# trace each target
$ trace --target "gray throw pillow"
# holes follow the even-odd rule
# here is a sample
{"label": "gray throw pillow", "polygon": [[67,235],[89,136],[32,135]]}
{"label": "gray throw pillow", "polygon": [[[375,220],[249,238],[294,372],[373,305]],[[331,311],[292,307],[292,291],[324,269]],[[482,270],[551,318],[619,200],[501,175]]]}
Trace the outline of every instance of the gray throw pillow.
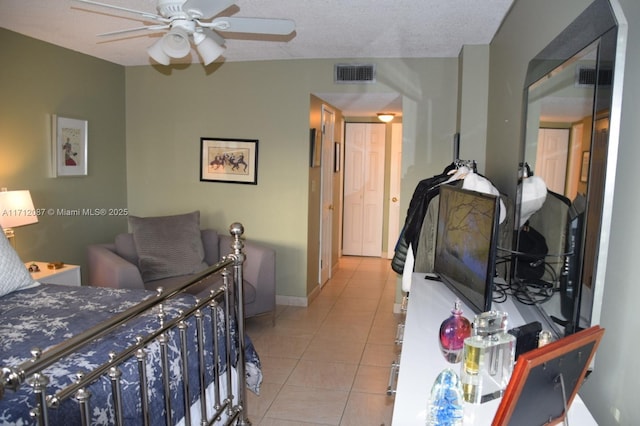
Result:
{"label": "gray throw pillow", "polygon": [[204,261],[204,251],[200,228],[200,212],[196,211],[191,213],[171,216],[151,217],[144,217],[128,216],[129,223],[138,255],[138,264],[144,282],[165,278],[196,273],[206,269],[208,265]]}

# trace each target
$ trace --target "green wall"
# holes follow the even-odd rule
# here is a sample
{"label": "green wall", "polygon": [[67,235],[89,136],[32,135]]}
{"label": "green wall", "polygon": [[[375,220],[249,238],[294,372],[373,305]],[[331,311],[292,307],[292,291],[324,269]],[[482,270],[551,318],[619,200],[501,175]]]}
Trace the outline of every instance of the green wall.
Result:
{"label": "green wall", "polygon": [[[126,229],[126,218],[113,216],[64,216],[57,213],[58,209],[126,208],[125,131],[125,101],[124,94],[125,72],[123,67],[0,29],[0,137],[0,186],[10,189],[30,189],[35,208],[46,211],[37,224],[16,228],[16,248],[23,260],[60,261],[81,265],[85,274],[85,248],[87,244],[112,240],[114,234]],[[67,117],[88,120],[88,176],[50,178],[51,114]],[[49,209],[54,209],[55,213],[45,213]]]}
{"label": "green wall", "polygon": [[489,45],[468,45],[463,47],[459,55],[458,110],[458,122],[457,127],[460,134],[460,146],[459,159],[477,160],[478,173],[484,174],[486,165],[487,125],[487,112],[489,84]]}
{"label": "green wall", "polygon": [[[1,185],[13,189],[30,189],[37,208],[128,208],[133,215],[159,215],[201,209],[203,225],[225,232],[231,222],[240,221],[245,225],[247,238],[272,246],[278,253],[277,277],[279,297],[306,298],[316,285],[308,274],[308,245],[310,178],[308,163],[308,136],[311,94],[337,92],[360,93],[393,92],[403,96],[404,138],[401,211],[405,211],[417,181],[440,172],[451,159],[451,141],[455,126],[457,61],[453,58],[373,60],[377,67],[377,83],[363,85],[333,84],[333,65],[344,60],[305,60],[215,64],[206,68],[200,65],[159,68],[149,66],[125,68],[1,29],[2,53],[0,116]],[[90,243],[112,241],[114,235],[127,229],[125,217],[72,217],[55,215],[41,218],[39,224],[17,229],[18,250],[23,259],[56,260],[81,264],[86,274],[85,247]],[[258,185],[199,182],[200,137],[259,138]],[[86,119],[89,123],[88,177],[49,178],[50,114]]]}
{"label": "green wall", "polygon": [[[308,166],[309,150],[310,95],[316,93],[349,92],[394,92],[403,95],[403,116],[404,130],[402,211],[406,211],[413,190],[419,180],[440,172],[451,160],[451,141],[455,128],[457,59],[377,60],[377,83],[362,85],[333,84],[333,66],[350,60],[303,60],[227,63],[209,68],[193,65],[167,71],[148,66],[126,68],[128,205],[132,214],[149,215],[173,213],[196,209],[201,210],[203,224],[224,231],[232,221],[240,221],[245,225],[246,237],[277,249],[277,294],[284,297],[305,298],[314,284],[307,275],[316,269],[307,266],[308,205],[311,177]],[[200,138],[202,137],[259,138],[258,185],[242,185],[199,181]]]}

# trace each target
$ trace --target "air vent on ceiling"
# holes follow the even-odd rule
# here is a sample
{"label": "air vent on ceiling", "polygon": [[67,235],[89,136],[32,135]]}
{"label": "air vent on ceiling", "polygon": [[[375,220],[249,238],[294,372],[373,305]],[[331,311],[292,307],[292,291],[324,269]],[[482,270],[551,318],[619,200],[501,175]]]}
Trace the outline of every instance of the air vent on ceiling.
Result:
{"label": "air vent on ceiling", "polygon": [[371,64],[336,64],[334,68],[334,81],[337,83],[371,83],[375,82],[375,66]]}
{"label": "air vent on ceiling", "polygon": [[597,79],[599,85],[604,86],[610,86],[612,83],[612,79],[613,75],[611,69],[602,69],[597,73],[595,67],[578,67],[576,73],[576,78],[575,87],[591,87],[595,85]]}

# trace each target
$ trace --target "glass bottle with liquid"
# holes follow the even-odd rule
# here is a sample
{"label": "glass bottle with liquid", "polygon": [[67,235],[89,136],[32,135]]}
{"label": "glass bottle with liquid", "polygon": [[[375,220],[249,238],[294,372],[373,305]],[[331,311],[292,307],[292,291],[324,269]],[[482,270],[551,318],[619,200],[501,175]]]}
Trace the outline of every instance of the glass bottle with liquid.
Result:
{"label": "glass bottle with liquid", "polygon": [[508,313],[499,311],[490,311],[477,315],[474,319],[471,336],[464,340],[463,357],[460,377],[462,385],[464,401],[471,403],[482,403],[500,397],[507,385],[512,373],[514,363],[516,338],[507,332]]}
{"label": "glass bottle with liquid", "polygon": [[450,316],[441,323],[439,334],[439,341],[442,354],[449,363],[459,363],[462,359],[462,355],[464,340],[471,335],[471,323],[463,314],[460,301],[456,300]]}

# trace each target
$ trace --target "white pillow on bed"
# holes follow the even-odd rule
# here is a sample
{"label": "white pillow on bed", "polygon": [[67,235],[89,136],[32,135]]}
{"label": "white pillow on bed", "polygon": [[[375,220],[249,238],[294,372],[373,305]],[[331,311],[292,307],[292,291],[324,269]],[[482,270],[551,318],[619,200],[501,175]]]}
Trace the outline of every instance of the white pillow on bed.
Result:
{"label": "white pillow on bed", "polygon": [[0,232],[0,265],[0,297],[19,289],[22,289],[38,285],[32,278],[29,272],[7,239],[3,232]]}

